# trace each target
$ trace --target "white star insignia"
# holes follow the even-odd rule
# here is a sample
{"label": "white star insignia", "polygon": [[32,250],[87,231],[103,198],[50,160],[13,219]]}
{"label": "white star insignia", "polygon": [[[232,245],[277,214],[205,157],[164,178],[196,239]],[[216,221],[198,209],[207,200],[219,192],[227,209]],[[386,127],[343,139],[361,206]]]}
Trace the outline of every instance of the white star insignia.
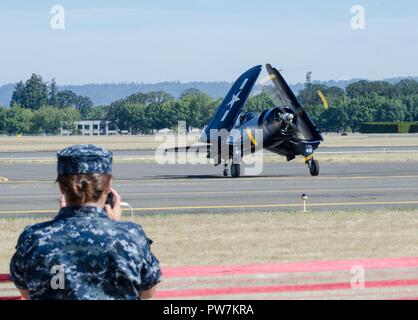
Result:
{"label": "white star insignia", "polygon": [[236,102],[240,101],[239,94],[242,92],[240,91],[237,95],[233,94],[233,96],[231,100],[228,104],[227,106],[231,106],[230,107],[231,110],[232,108]]}

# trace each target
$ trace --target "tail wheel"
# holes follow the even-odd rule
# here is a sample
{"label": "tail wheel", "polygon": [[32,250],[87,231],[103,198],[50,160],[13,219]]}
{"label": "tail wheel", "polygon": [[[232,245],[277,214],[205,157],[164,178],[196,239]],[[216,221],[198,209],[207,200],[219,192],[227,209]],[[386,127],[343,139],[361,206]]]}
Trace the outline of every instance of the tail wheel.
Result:
{"label": "tail wheel", "polygon": [[231,176],[234,178],[238,178],[240,175],[240,164],[232,164],[231,167]]}
{"label": "tail wheel", "polygon": [[319,164],[318,160],[312,160],[309,162],[309,166],[310,174],[313,176],[318,176],[320,171]]}

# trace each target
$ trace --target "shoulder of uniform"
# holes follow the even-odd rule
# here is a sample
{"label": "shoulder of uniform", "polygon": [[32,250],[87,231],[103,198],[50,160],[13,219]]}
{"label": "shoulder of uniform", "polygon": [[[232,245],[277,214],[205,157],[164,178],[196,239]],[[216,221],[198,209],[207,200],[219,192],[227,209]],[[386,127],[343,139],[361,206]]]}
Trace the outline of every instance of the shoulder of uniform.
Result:
{"label": "shoulder of uniform", "polygon": [[118,233],[118,239],[122,241],[124,240],[131,241],[135,243],[144,247],[145,248],[153,243],[153,241],[147,237],[146,233],[140,225],[130,222],[115,222],[111,231],[115,233],[115,237]]}
{"label": "shoulder of uniform", "polygon": [[121,230],[128,232],[130,234],[134,234],[138,235],[145,236],[145,233],[143,229],[140,225],[130,222],[119,221],[117,222],[116,223],[116,227]]}
{"label": "shoulder of uniform", "polygon": [[43,229],[49,226],[53,223],[53,219],[52,221],[43,222],[26,226],[23,231],[20,235],[18,241],[18,245],[19,245],[30,239],[33,239],[39,237]]}

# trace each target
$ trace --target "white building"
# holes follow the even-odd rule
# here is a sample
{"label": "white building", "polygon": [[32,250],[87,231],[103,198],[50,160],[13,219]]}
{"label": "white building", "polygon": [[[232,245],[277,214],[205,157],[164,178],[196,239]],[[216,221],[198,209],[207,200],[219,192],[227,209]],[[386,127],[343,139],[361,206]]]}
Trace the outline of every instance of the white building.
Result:
{"label": "white building", "polygon": [[114,133],[109,130],[109,121],[99,120],[82,120],[84,121],[79,121],[75,122],[75,126],[77,133],[78,133],[84,136],[84,135],[97,136],[104,135],[108,135],[112,133]]}

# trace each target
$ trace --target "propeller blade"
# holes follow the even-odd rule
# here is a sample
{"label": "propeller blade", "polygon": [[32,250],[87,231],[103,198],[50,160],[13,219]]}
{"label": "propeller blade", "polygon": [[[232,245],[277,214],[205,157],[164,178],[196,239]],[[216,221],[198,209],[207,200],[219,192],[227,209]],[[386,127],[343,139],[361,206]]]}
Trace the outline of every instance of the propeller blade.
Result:
{"label": "propeller blade", "polygon": [[329,108],[329,104],[328,100],[324,94],[321,90],[317,90],[317,93],[321,100],[325,110],[328,110]]}

